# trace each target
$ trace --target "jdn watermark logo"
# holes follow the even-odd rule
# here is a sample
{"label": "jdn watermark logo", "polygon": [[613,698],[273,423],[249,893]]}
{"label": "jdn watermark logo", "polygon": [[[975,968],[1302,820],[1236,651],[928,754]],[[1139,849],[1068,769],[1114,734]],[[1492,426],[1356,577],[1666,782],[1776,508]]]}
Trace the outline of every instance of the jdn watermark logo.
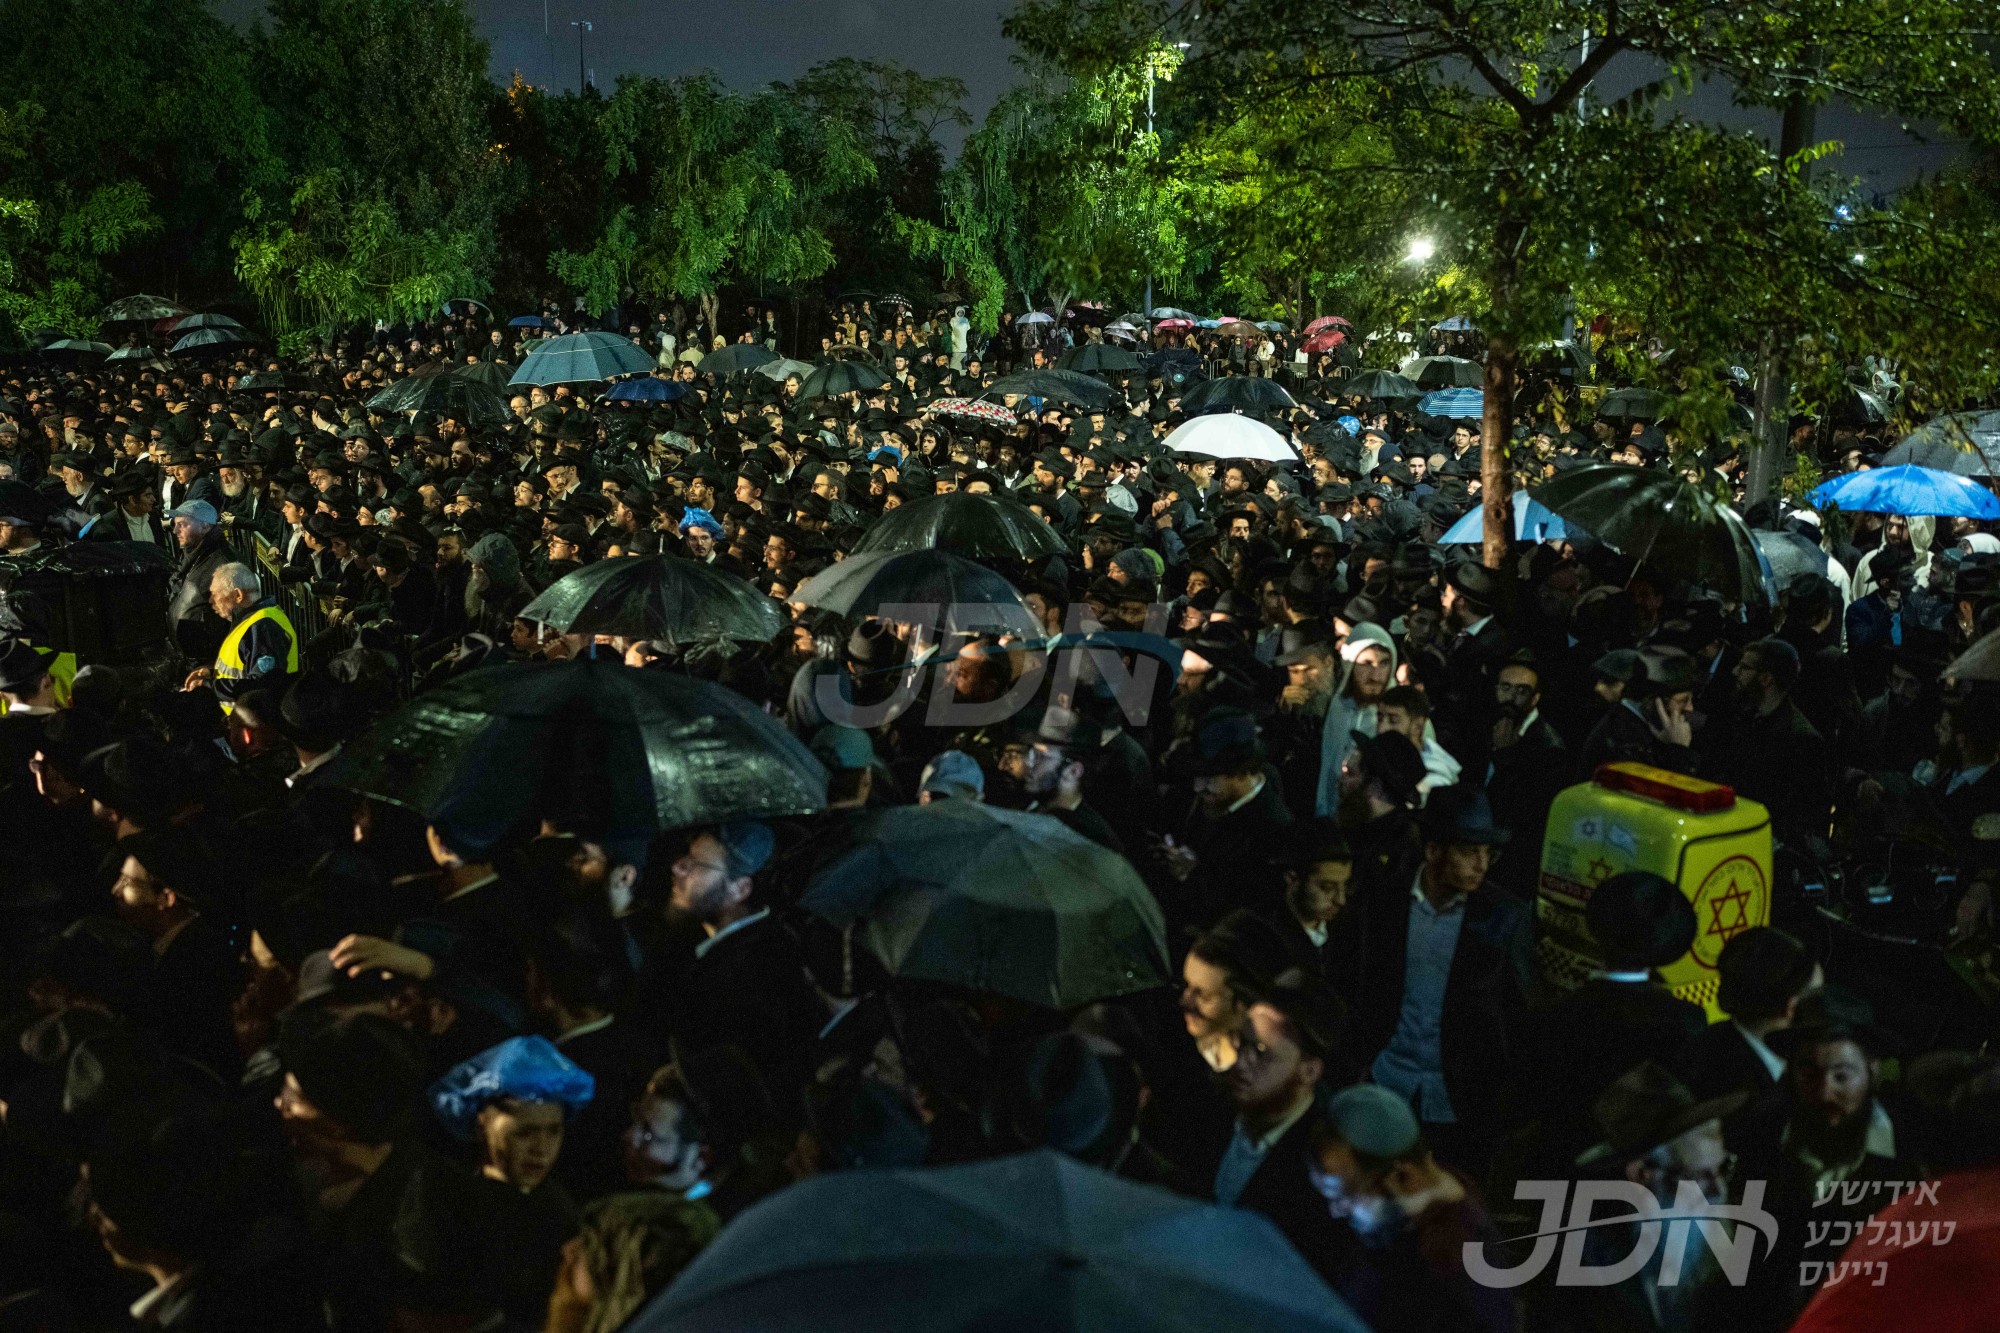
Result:
{"label": "jdn watermark logo", "polygon": [[[1528,1180],[1516,1184],[1515,1199],[1542,1203],[1538,1230],[1512,1240],[1534,1242],[1524,1261],[1510,1268],[1490,1264],[1482,1243],[1466,1243],[1462,1253],[1467,1270],[1475,1281],[1492,1288],[1515,1288],[1539,1277],[1562,1245],[1556,1280],[1558,1286],[1604,1288],[1635,1278],[1661,1251],[1657,1286],[1677,1286],[1685,1268],[1689,1237],[1697,1232],[1730,1284],[1747,1284],[1759,1234],[1765,1238],[1767,1256],[1777,1243],[1777,1219],[1763,1207],[1765,1181],[1747,1182],[1741,1204],[1711,1202],[1694,1181],[1681,1181],[1671,1209],[1663,1206],[1646,1186],[1626,1180],[1590,1180],[1573,1182]],[[1585,1263],[1585,1242],[1591,1229],[1635,1227],[1637,1232],[1630,1252],[1604,1263]],[[1625,1209],[1600,1217],[1596,1211],[1606,1205],[1627,1205]]]}

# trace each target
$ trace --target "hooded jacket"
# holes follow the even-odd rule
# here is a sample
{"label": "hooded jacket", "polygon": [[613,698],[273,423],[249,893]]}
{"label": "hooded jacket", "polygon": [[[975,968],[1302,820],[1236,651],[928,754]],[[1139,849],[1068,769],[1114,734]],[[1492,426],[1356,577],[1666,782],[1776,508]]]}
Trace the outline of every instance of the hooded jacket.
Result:
{"label": "hooded jacket", "polygon": [[1387,650],[1392,682],[1400,662],[1397,647],[1389,632],[1375,623],[1363,622],[1355,625],[1340,649],[1341,676],[1326,713],[1321,742],[1321,763],[1315,805],[1317,815],[1331,818],[1337,811],[1340,793],[1340,776],[1346,755],[1352,747],[1351,731],[1373,736],[1376,725],[1375,705],[1360,706],[1350,693],[1355,661],[1361,651],[1372,645]]}

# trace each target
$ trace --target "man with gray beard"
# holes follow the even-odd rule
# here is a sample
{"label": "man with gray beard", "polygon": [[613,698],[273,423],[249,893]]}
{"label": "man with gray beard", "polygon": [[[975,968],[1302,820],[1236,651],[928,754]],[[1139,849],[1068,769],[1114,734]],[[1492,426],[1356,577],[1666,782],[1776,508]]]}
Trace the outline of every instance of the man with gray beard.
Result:
{"label": "man with gray beard", "polygon": [[225,529],[235,533],[254,532],[275,544],[284,533],[286,525],[280,509],[265,502],[256,479],[257,461],[232,443],[224,446],[221,452],[216,477],[222,493],[221,517]]}

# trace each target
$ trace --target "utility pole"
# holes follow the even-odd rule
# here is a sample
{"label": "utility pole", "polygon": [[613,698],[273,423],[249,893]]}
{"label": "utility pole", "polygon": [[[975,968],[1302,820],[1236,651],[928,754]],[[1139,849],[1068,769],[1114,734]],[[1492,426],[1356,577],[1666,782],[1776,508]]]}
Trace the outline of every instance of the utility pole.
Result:
{"label": "utility pole", "polygon": [[557,74],[554,52],[548,0],[543,0],[545,53],[547,68],[547,87],[552,94]]}
{"label": "utility pole", "polygon": [[[1154,135],[1154,102],[1155,62],[1149,54],[1147,67],[1146,96],[1147,132],[1150,142]],[[1149,261],[1143,311],[1145,317],[1148,347],[1151,345],[1153,300],[1153,277]]]}
{"label": "utility pole", "polygon": [[579,97],[583,94],[587,85],[585,67],[585,35],[594,30],[593,22],[586,20],[572,21],[571,26],[577,30],[578,45]]}
{"label": "utility pole", "polygon": [[[1765,335],[1755,383],[1754,433],[1745,475],[1745,504],[1753,504],[1769,496],[1782,469],[1789,425],[1790,386],[1788,349],[1775,331]],[[1797,92],[1784,103],[1778,153],[1781,164],[1793,159],[1811,144],[1816,130],[1816,105]],[[1810,175],[1810,162],[1800,167],[1802,182]]]}

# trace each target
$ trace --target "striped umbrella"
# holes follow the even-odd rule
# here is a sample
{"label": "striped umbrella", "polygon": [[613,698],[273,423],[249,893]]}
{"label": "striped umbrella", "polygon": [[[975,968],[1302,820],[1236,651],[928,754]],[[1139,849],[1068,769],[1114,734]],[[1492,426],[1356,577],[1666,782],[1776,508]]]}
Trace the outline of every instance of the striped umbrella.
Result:
{"label": "striped umbrella", "polygon": [[1417,404],[1419,411],[1432,416],[1457,419],[1476,420],[1483,416],[1483,393],[1482,389],[1462,387],[1435,391],[1424,395]]}
{"label": "striped umbrella", "polygon": [[1013,426],[1017,419],[1014,413],[997,404],[959,397],[948,397],[934,400],[923,408],[923,414],[964,418],[1004,426]]}

